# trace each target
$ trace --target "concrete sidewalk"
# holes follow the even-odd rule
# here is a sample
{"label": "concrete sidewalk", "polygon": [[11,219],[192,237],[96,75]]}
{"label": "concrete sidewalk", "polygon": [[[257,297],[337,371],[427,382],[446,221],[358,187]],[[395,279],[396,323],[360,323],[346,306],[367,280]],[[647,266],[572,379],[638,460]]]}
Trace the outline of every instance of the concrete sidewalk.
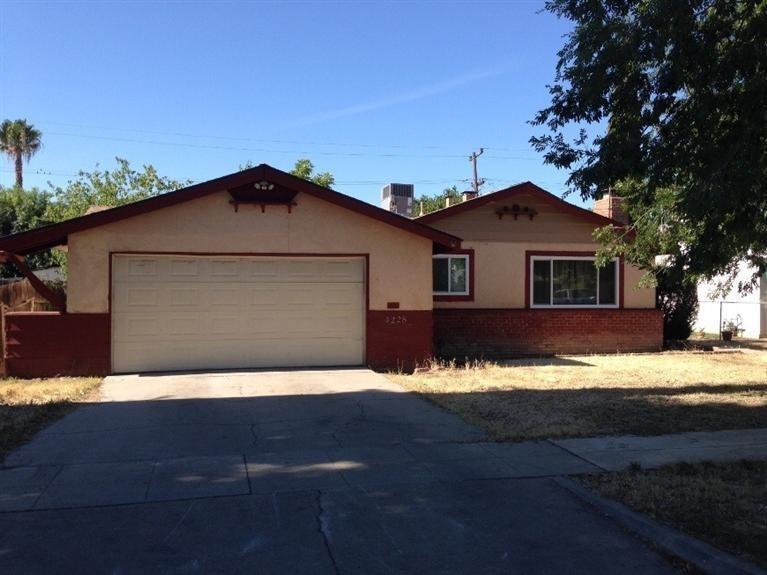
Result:
{"label": "concrete sidewalk", "polygon": [[644,468],[650,468],[678,462],[723,461],[735,461],[745,459],[767,459],[767,428],[755,429],[731,430],[708,432],[693,432],[656,436],[618,436],[551,440],[551,442],[572,454],[606,471],[618,471],[636,462]]}

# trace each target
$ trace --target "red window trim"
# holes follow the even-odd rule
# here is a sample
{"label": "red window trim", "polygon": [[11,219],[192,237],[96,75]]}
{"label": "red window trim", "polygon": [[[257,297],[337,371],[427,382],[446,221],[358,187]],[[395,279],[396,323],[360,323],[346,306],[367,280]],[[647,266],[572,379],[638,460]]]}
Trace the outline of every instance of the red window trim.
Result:
{"label": "red window trim", "polygon": [[[595,257],[596,253],[587,251],[549,251],[527,250],[525,253],[525,309],[533,309],[531,304],[530,279],[531,257],[536,256],[552,256],[565,257],[569,256],[578,257]],[[587,308],[583,308],[597,311],[601,309],[624,309],[624,295],[625,289],[624,285],[625,271],[624,257],[619,257],[619,266],[618,307],[606,308],[595,307]],[[553,306],[550,308],[535,308],[536,310],[557,309],[571,309],[577,310],[581,308],[559,308]]]}
{"label": "red window trim", "polygon": [[475,271],[475,264],[474,249],[452,249],[454,250],[442,251],[438,255],[468,255],[468,295],[433,295],[433,302],[465,302],[474,301]]}

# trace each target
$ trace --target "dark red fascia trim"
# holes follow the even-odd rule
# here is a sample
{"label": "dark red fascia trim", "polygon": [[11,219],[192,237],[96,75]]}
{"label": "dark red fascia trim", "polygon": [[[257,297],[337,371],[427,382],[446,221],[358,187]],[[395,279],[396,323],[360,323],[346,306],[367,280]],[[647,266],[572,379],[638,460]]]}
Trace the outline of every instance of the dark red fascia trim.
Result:
{"label": "dark red fascia trim", "polygon": [[624,228],[624,224],[591,211],[574,205],[550,193],[531,182],[527,181],[498,191],[482,195],[476,198],[459,203],[416,218],[420,222],[428,224],[483,206],[489,203],[509,200],[515,196],[522,194],[530,194],[560,210],[600,226],[611,225]]}
{"label": "dark red fascia trim", "polygon": [[459,248],[461,239],[418,222],[310,182],[262,163],[256,167],[122,206],[90,214],[55,224],[0,238],[0,250],[23,254],[66,244],[68,235],[74,233],[203,197],[207,195],[265,180],[300,193],[305,193],[387,224],[429,239],[438,244],[448,248]]}
{"label": "dark red fascia trim", "polygon": [[[532,309],[531,305],[530,282],[531,264],[531,256],[555,256],[594,257],[596,252],[580,251],[549,251],[527,250],[525,253],[525,309]],[[625,273],[624,269],[625,265],[623,257],[619,257],[619,292],[618,309],[624,309],[624,281]],[[617,309],[615,308],[603,308],[594,307],[582,309],[596,310],[601,309]],[[578,309],[576,308],[558,308],[561,309]],[[557,309],[554,305],[551,309]],[[544,310],[549,308],[540,308]]]}
{"label": "dark red fascia trim", "polygon": [[469,295],[433,295],[433,302],[463,302],[474,301],[475,277],[475,249],[455,249],[453,250],[441,251],[439,255],[468,255],[469,269],[469,275],[468,279],[469,283]]}

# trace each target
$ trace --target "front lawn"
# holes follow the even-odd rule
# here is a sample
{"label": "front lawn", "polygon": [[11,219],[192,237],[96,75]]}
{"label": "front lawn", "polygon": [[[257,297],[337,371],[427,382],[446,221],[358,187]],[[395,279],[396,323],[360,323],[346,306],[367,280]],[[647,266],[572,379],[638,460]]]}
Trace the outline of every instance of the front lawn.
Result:
{"label": "front lawn", "polygon": [[767,567],[767,461],[733,463],[675,464],[652,470],[630,469],[622,472],[577,478],[586,486],[606,497],[618,500],[637,511],[644,513],[722,548],[733,552]]}
{"label": "front lawn", "polygon": [[28,379],[0,379],[0,461],[14,448],[25,442],[41,429],[70,410],[75,403],[85,400],[98,386],[101,378],[62,378]]}
{"label": "front lawn", "polygon": [[764,427],[767,423],[767,353],[754,351],[725,353],[672,352],[652,354],[559,357],[510,361],[503,364],[482,363],[464,366],[440,365],[410,375],[392,374],[394,381],[485,429],[494,440],[512,440],[624,434],[653,435],[680,432]]}

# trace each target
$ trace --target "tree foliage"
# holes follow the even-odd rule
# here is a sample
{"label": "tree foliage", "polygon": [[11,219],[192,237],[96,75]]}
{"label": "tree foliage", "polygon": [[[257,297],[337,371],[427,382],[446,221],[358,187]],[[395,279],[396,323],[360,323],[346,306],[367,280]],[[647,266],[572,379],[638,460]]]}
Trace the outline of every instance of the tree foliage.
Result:
{"label": "tree foliage", "polygon": [[[46,225],[52,222],[46,216],[50,203],[50,195],[35,188],[26,190],[18,187],[6,188],[0,186],[0,235],[6,235],[25,231]],[[45,251],[30,255],[27,259],[27,264],[33,269],[42,269],[56,265],[49,249]],[[17,271],[10,266],[0,266],[0,277],[13,277],[17,275]]]}
{"label": "tree foliage", "polygon": [[413,204],[411,211],[411,215],[415,217],[419,216],[421,211],[421,205],[423,205],[423,214],[427,214],[446,207],[449,199],[451,205],[461,201],[461,193],[455,185],[444,189],[442,193],[430,196],[428,195],[421,195]]}
{"label": "tree foliage", "polygon": [[0,126],[0,150],[7,155],[14,162],[15,170],[15,185],[19,188],[23,188],[23,160],[29,161],[34,154],[42,147],[42,133],[24,119],[4,120]]}
{"label": "tree foliage", "polygon": [[657,283],[657,288],[656,292],[657,306],[663,313],[664,323],[664,340],[686,340],[691,335],[698,310],[697,285],[683,282],[679,274],[680,270],[671,267],[661,269],[656,273]]}
{"label": "tree foliage", "polygon": [[335,184],[335,179],[333,174],[329,172],[315,172],[314,164],[308,159],[298,159],[290,173],[293,175],[330,189]]}
{"label": "tree foliage", "polygon": [[684,283],[731,273],[743,258],[763,274],[767,268],[767,49],[767,3],[763,0],[687,0],[679,3],[662,0],[615,0],[607,3],[588,0],[548,0],[546,9],[575,23],[560,52],[549,106],[539,112],[531,123],[546,128],[545,133],[530,140],[548,163],[571,171],[567,184],[584,198],[596,198],[611,188],[622,187],[632,219],[630,235],[610,230],[599,232],[608,250],[626,253],[627,260],[652,269],[652,255],[669,254]]}
{"label": "tree foliage", "polygon": [[[293,175],[309,181],[324,187],[331,188],[335,182],[335,178],[333,174],[329,172],[323,172],[321,173],[315,172],[315,167],[312,161],[306,158],[302,158],[297,160],[289,173]],[[254,165],[250,160],[239,166],[240,171],[246,170],[254,167]]]}
{"label": "tree foliage", "polygon": [[76,179],[68,182],[64,187],[52,186],[52,201],[46,214],[50,221],[56,222],[81,216],[92,206],[115,207],[175,190],[190,184],[190,181],[178,181],[160,175],[152,165],[143,165],[141,172],[130,167],[129,160],[116,157],[117,167],[113,170],[100,170],[98,167],[92,172],[80,171]]}

